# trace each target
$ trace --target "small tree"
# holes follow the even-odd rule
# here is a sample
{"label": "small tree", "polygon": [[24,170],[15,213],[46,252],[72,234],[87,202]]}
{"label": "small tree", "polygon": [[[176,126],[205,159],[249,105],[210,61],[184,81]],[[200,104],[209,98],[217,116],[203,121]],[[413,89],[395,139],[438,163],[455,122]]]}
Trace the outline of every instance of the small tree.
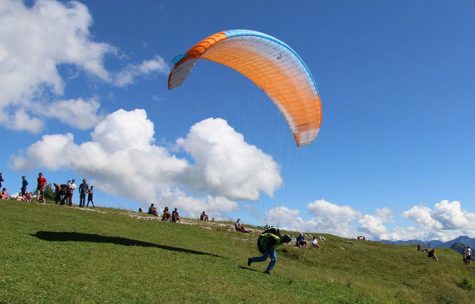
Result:
{"label": "small tree", "polygon": [[52,183],[48,183],[45,187],[44,195],[45,199],[50,200],[54,200],[55,197],[53,188],[51,184]]}

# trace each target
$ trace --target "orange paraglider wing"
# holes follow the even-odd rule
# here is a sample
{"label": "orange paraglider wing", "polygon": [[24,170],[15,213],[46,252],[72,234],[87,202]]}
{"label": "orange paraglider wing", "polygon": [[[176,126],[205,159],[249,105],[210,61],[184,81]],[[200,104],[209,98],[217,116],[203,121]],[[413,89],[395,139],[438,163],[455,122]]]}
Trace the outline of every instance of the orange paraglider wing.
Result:
{"label": "orange paraglider wing", "polygon": [[266,93],[283,114],[294,136],[297,146],[307,145],[314,141],[319,132],[322,118],[321,101],[315,82],[308,68],[296,52],[283,42],[273,37],[263,33],[247,30],[231,30],[217,33],[206,38],[195,45],[183,55],[178,56],[173,60],[174,66],[169,75],[168,86],[170,90],[182,84],[195,64],[200,59],[205,59],[225,65],[239,72],[248,78]]}

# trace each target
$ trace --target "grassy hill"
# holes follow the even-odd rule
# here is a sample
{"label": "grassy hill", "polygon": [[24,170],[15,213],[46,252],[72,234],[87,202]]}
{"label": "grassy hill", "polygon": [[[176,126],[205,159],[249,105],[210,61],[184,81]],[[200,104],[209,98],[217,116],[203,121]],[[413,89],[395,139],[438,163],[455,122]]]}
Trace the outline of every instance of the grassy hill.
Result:
{"label": "grassy hill", "polygon": [[328,235],[321,249],[303,249],[287,246],[278,250],[278,262],[271,276],[262,273],[267,263],[255,263],[247,269],[247,257],[258,254],[255,243],[258,233],[246,235],[231,230],[229,223],[203,223],[189,220],[182,224],[166,223],[140,216],[133,212],[113,209],[83,210],[51,204],[42,205],[20,203],[12,201],[0,201],[0,303],[422,303],[475,303],[475,265],[464,267],[460,255],[449,249],[438,249],[439,261],[435,261],[416,251],[415,246],[395,246],[374,242],[351,240]]}

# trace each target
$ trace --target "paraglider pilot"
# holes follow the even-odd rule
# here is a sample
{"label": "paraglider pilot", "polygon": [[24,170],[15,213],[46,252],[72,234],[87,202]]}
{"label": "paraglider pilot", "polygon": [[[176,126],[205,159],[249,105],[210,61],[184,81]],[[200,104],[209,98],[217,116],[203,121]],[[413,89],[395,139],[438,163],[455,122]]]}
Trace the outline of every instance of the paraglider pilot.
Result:
{"label": "paraglider pilot", "polygon": [[265,261],[270,256],[270,261],[265,271],[266,274],[270,274],[270,272],[273,268],[276,263],[277,259],[275,249],[279,246],[285,243],[289,243],[292,239],[287,235],[279,236],[275,234],[271,233],[262,233],[258,240],[258,247],[263,256],[259,256],[253,257],[248,258],[248,266],[255,262],[261,262]]}

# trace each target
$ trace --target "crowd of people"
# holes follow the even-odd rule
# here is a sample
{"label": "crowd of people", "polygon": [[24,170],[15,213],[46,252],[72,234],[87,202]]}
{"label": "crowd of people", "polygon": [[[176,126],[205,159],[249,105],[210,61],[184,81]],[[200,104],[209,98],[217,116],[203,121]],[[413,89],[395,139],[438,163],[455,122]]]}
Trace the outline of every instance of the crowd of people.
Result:
{"label": "crowd of people", "polygon": [[[40,203],[45,203],[45,191],[48,184],[46,179],[42,172],[38,173],[38,176],[36,180],[36,186],[33,192],[29,191],[28,190],[29,183],[26,176],[22,176],[20,190],[16,195],[9,195],[7,190],[5,187],[1,188],[4,181],[3,175],[0,171],[0,187],[2,190],[0,194],[0,199],[15,199],[18,201],[31,202],[35,200]],[[53,183],[54,187],[54,201],[58,204],[72,206],[73,204],[73,195],[77,188],[75,181],[75,179],[71,179],[64,184]],[[94,200],[94,186],[89,186],[86,179],[83,179],[79,187],[79,207],[89,207],[89,203],[95,209]],[[87,198],[87,205],[86,202],[86,196]]]}
{"label": "crowd of people", "polygon": [[[173,208],[175,209],[171,212],[170,212],[168,207],[165,207],[161,215],[161,219],[162,221],[171,222],[181,222],[180,216],[177,208]],[[154,203],[151,203],[150,208],[149,206],[148,213],[149,215],[158,216],[158,212],[156,207]],[[141,208],[139,208],[139,212],[143,212]]]}

